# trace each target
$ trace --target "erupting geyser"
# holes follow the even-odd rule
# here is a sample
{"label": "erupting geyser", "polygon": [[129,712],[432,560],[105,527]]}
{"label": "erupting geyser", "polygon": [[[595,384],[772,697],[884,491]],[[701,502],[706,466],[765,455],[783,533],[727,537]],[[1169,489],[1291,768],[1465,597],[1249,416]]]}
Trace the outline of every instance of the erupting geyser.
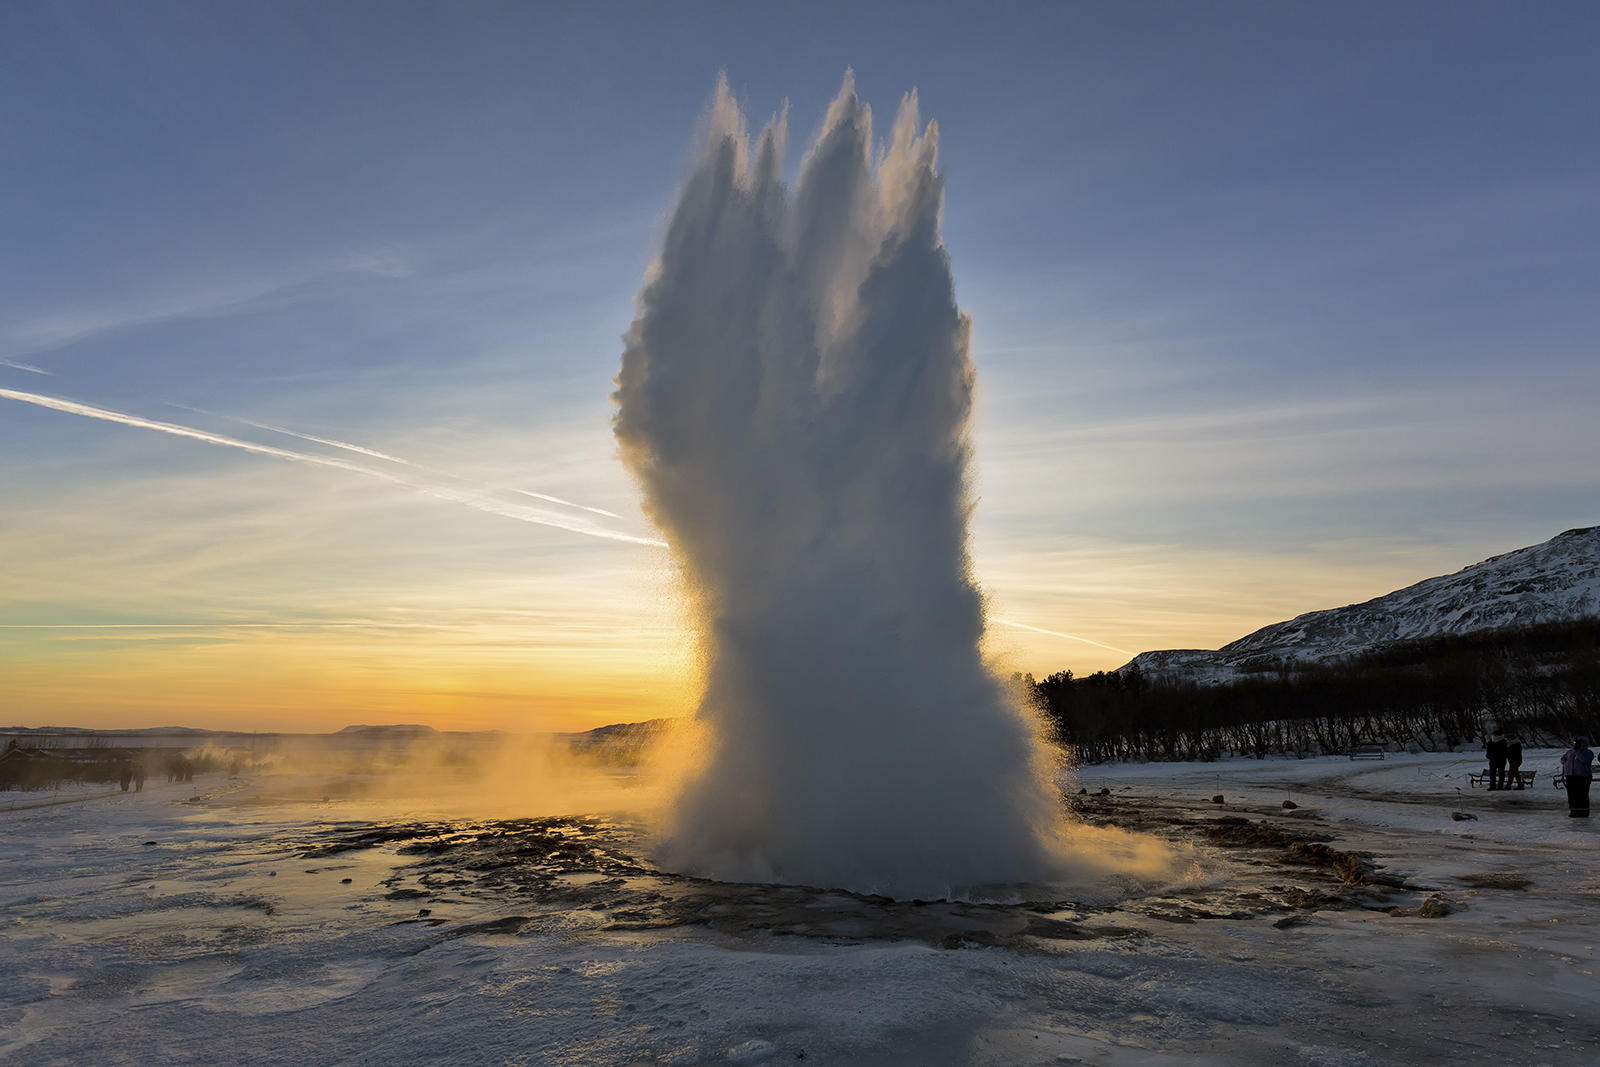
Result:
{"label": "erupting geyser", "polygon": [[664,851],[669,865],[712,877],[841,886],[899,896],[944,896],[965,885],[1045,879],[1060,872],[1056,803],[1030,719],[979,656],[985,611],[968,556],[970,421],[975,374],[968,355],[970,320],[958,309],[939,229],[943,183],[935,167],[937,127],[920,130],[915,92],[902,102],[888,147],[873,153],[871,115],[846,79],[791,191],[780,178],[786,121],[776,116],[752,146],[738,105],[720,82],[700,150],[672,217],[660,258],[641,293],[618,379],[616,431],[626,463],[645,489],[648,510],[670,542],[697,608],[705,662],[705,691],[697,713],[701,750],[678,784]]}

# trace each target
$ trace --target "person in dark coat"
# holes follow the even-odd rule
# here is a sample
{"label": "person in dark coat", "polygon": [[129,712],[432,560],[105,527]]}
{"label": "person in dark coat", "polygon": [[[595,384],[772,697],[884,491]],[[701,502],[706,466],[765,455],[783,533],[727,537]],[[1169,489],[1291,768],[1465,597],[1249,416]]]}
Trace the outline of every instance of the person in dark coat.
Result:
{"label": "person in dark coat", "polygon": [[1507,756],[1506,744],[1500,731],[1496,730],[1486,744],[1485,751],[1489,764],[1489,790],[1498,790],[1505,788],[1505,772]]}
{"label": "person in dark coat", "polygon": [[1519,739],[1514,734],[1506,736],[1507,769],[1506,781],[1508,788],[1523,790],[1525,786],[1520,770],[1523,759],[1523,748]]}
{"label": "person in dark coat", "polygon": [[1594,753],[1588,746],[1588,739],[1580,736],[1571,748],[1562,754],[1560,765],[1569,799],[1569,817],[1589,818],[1589,796],[1593,773]]}

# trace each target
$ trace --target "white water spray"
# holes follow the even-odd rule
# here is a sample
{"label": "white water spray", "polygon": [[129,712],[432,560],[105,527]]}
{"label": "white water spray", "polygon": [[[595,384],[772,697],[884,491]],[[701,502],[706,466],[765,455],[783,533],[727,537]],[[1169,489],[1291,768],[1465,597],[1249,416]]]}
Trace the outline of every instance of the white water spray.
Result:
{"label": "white water spray", "polygon": [[895,895],[943,897],[966,885],[1046,879],[1062,872],[1058,810],[1032,722],[979,656],[985,611],[968,556],[970,421],[974,383],[969,320],[955,305],[950,264],[938,231],[944,185],[935,168],[937,125],[920,128],[914,91],[902,103],[888,146],[873,153],[871,116],[847,78],[791,191],[780,178],[786,119],[776,116],[752,146],[738,105],[721,82],[706,122],[704,142],[672,217],[658,263],[641,292],[618,378],[616,435],[684,574],[701,626],[706,688],[696,716],[702,748],[681,779],[663,853],[669,865],[711,877],[840,886]]}

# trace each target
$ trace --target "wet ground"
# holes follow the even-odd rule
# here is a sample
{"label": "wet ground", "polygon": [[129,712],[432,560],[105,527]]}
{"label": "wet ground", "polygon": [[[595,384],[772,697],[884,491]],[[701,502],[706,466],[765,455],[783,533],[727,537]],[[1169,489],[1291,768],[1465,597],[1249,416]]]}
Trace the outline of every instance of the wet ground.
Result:
{"label": "wet ground", "polygon": [[[801,886],[724,883],[664,872],[647,862],[648,841],[640,825],[593,815],[514,820],[418,822],[331,828],[281,846],[306,862],[330,861],[369,849],[392,848],[400,864],[383,882],[382,900],[417,904],[417,917],[400,921],[451,927],[449,937],[480,931],[515,933],[557,927],[570,930],[574,911],[584,913],[584,926],[598,932],[707,930],[730,936],[790,936],[838,942],[909,939],[944,948],[994,944],[1026,952],[1032,940],[1073,941],[1144,936],[1144,930],[1117,921],[1123,914],[1180,924],[1206,919],[1292,923],[1298,911],[1350,908],[1395,912],[1424,893],[1437,909],[1447,908],[1436,887],[1420,886],[1381,871],[1370,856],[1329,847],[1330,836],[1309,826],[1201,812],[1154,800],[1071,797],[1067,801],[1088,822],[1153,833],[1197,847],[1205,860],[1246,866],[1223,883],[1189,886],[1102,903],[1050,897],[1052,886],[1013,887],[1014,901],[908,900]],[[486,909],[521,909],[478,924],[470,917]],[[331,861],[305,874],[337,873],[345,868]]]}
{"label": "wet ground", "polygon": [[1088,893],[1014,886],[1006,900],[902,901],[821,888],[717,883],[656,870],[643,825],[623,815],[471,820],[341,803],[261,803],[281,791],[248,778],[8,812],[0,845],[0,1063],[479,1063],[666,1065],[799,1062],[860,1065],[1099,1064],[1589,1064],[1600,1051],[1594,950],[1600,930],[1600,853],[1590,828],[1566,824],[1553,795],[1460,797],[1443,756],[1368,768],[1328,762],[1086,768],[1064,799],[1082,820],[1165,837],[1187,858],[1184,876],[1170,884]]}

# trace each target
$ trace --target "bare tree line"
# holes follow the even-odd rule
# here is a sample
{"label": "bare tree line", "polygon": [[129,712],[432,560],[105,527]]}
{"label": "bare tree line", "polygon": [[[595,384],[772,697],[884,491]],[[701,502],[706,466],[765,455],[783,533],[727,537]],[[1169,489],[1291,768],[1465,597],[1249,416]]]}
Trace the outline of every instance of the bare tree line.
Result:
{"label": "bare tree line", "polygon": [[1036,682],[1030,675],[1021,678],[1063,745],[1084,763],[1114,760],[1214,760],[1227,755],[1330,754],[1369,744],[1436,751],[1474,744],[1496,728],[1517,732],[1527,744],[1567,744],[1575,734],[1593,737],[1600,714],[1600,621],[1588,621],[1394,644],[1336,662],[1305,664],[1286,661],[1228,684],[1209,685],[1147,678],[1135,670],[1076,678],[1067,670]]}

